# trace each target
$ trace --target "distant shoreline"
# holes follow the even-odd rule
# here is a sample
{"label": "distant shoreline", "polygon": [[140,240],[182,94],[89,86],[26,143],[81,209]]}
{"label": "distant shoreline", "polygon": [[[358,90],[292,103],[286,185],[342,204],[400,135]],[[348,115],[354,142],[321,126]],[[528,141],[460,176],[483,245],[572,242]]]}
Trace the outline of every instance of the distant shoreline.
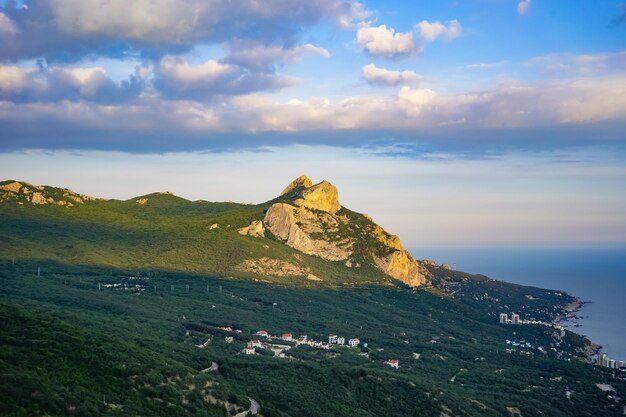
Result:
{"label": "distant shoreline", "polygon": [[[577,317],[575,313],[580,312],[584,305],[590,303],[590,301],[584,301],[574,295],[575,299],[565,307],[566,315],[557,315],[553,321],[553,324],[563,326],[563,324]],[[593,357],[599,354],[602,348],[602,345],[595,343],[587,336],[570,329],[566,327],[567,330],[584,338],[588,342],[585,346],[585,352],[587,361],[591,364],[593,363]]]}

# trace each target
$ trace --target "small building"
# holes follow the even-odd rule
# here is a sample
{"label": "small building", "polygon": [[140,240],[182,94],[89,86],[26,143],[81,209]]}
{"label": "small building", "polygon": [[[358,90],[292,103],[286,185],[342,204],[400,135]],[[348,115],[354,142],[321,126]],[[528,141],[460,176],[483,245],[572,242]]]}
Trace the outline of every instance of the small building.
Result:
{"label": "small building", "polygon": [[508,315],[505,313],[501,313],[500,315],[499,322],[502,324],[507,324],[508,322]]}
{"label": "small building", "polygon": [[263,330],[259,330],[256,334],[258,336],[265,337],[269,337],[270,335],[267,331]]}
{"label": "small building", "polygon": [[344,345],[345,343],[345,338],[343,337],[338,337],[337,340],[337,344],[340,345]]}
{"label": "small building", "polygon": [[519,314],[513,313],[512,312],[511,319],[511,323],[514,324],[520,324],[520,318]]}
{"label": "small building", "polygon": [[386,361],[385,360],[384,364],[396,369],[400,368],[399,367],[399,361],[394,359],[390,359]]}
{"label": "small building", "polygon": [[421,356],[421,354],[419,353],[415,353],[414,351],[413,356],[413,358],[417,360],[419,360]]}
{"label": "small building", "polygon": [[232,331],[233,331],[231,327],[229,326],[227,327],[221,326],[217,328],[220,330],[225,331],[231,332]]}
{"label": "small building", "polygon": [[233,337],[231,336],[226,336],[224,340],[226,341],[224,342],[231,344],[229,343],[233,343]]}
{"label": "small building", "polygon": [[301,343],[306,343],[308,339],[308,336],[306,335],[302,335],[298,338],[298,342]]}
{"label": "small building", "polygon": [[255,353],[255,348],[251,346],[247,345],[243,350],[243,353],[247,355],[254,355]]}
{"label": "small building", "polygon": [[249,342],[249,346],[251,346],[257,348],[262,348],[263,346],[262,342],[259,340],[251,340],[253,341]]}
{"label": "small building", "polygon": [[328,338],[328,343],[331,344],[336,344],[337,342],[338,336],[335,334],[330,334]]}
{"label": "small building", "polygon": [[282,333],[281,339],[285,341],[292,341],[293,339],[292,334],[290,333],[284,333],[283,335]]}
{"label": "small building", "polygon": [[358,346],[360,342],[360,340],[356,338],[353,338],[348,341],[349,346],[354,348]]}

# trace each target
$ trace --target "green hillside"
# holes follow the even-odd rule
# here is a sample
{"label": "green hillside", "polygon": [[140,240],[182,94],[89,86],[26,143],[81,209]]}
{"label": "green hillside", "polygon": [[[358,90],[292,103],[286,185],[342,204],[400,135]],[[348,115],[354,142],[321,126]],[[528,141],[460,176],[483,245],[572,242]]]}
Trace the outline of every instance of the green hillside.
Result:
{"label": "green hillside", "polygon": [[[303,288],[156,271],[135,271],[19,261],[0,264],[0,313],[2,320],[0,359],[0,414],[10,416],[182,415],[197,416],[226,416],[225,407],[247,409],[249,396],[260,403],[262,416],[443,416],[509,416],[507,409],[519,409],[523,416],[621,416],[621,409],[594,385],[609,380],[623,397],[626,385],[605,372],[582,362],[583,339],[569,332],[557,341],[551,329],[540,326],[499,325],[489,314],[491,309],[423,291],[387,286],[362,286],[358,288]],[[287,332],[325,341],[330,332],[361,340],[360,348],[315,349],[307,346],[292,347],[282,359],[260,348],[255,356],[242,355],[241,350],[261,328],[277,335]],[[505,340],[529,342],[532,347],[510,349]],[[400,369],[391,369],[382,363],[389,359],[399,359]],[[242,330],[239,334],[217,329],[226,326]],[[110,287],[106,284],[128,284],[127,289]],[[204,372],[215,361],[219,370]],[[225,343],[225,336],[234,336],[233,344]],[[565,391],[575,392],[567,401]],[[35,275],[39,265],[42,276]]]}
{"label": "green hillside", "polygon": [[[240,278],[251,278],[282,283],[286,279],[267,275],[261,276],[236,270],[235,266],[247,258],[270,257],[309,267],[316,276],[324,277],[323,284],[387,282],[390,278],[369,264],[357,270],[345,267],[342,262],[329,262],[314,256],[306,255],[279,242],[268,233],[264,240],[240,235],[237,230],[262,217],[272,203],[287,199],[278,199],[258,205],[198,201],[192,202],[167,193],[156,193],[137,197],[126,201],[95,199],[71,206],[54,204],[32,204],[20,192],[14,199],[6,190],[0,204],[0,215],[3,221],[0,227],[0,259],[43,259],[75,264],[130,268],[147,268],[228,276],[236,274]],[[62,198],[63,190],[52,187],[43,187],[42,193],[51,198]],[[320,285],[307,280],[303,276],[289,280],[298,285]],[[358,218],[362,222],[370,222],[357,213],[342,209],[351,219]],[[35,190],[34,185],[19,183]],[[16,182],[4,181],[0,186]]]}

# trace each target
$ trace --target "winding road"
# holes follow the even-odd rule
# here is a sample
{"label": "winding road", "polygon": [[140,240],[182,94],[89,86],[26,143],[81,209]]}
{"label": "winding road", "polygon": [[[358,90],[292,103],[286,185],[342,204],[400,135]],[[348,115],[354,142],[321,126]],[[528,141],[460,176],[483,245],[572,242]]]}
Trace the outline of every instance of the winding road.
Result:
{"label": "winding road", "polygon": [[249,409],[240,413],[236,414],[235,417],[244,417],[248,415],[249,412],[252,415],[257,415],[260,408],[260,407],[259,403],[255,400],[249,397],[248,398],[251,404]]}

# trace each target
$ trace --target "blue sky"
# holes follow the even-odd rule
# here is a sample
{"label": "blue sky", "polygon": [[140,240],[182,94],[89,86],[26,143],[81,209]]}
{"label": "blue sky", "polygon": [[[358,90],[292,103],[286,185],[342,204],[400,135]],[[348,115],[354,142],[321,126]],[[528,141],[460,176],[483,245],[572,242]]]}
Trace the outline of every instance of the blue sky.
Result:
{"label": "blue sky", "polygon": [[[300,173],[341,183],[349,207],[369,212],[411,244],[540,244],[553,245],[624,244],[626,240],[626,172],[626,2],[538,0],[383,1],[356,2],[343,0],[241,2],[154,0],[34,0],[0,3],[0,176],[76,188],[82,192],[122,199],[165,187],[190,198],[263,201]],[[210,182],[203,175],[219,176],[222,181]],[[251,189],[246,178],[254,178],[258,185]],[[385,195],[386,200],[372,199],[371,194]],[[185,167],[195,166],[196,179]]]}

